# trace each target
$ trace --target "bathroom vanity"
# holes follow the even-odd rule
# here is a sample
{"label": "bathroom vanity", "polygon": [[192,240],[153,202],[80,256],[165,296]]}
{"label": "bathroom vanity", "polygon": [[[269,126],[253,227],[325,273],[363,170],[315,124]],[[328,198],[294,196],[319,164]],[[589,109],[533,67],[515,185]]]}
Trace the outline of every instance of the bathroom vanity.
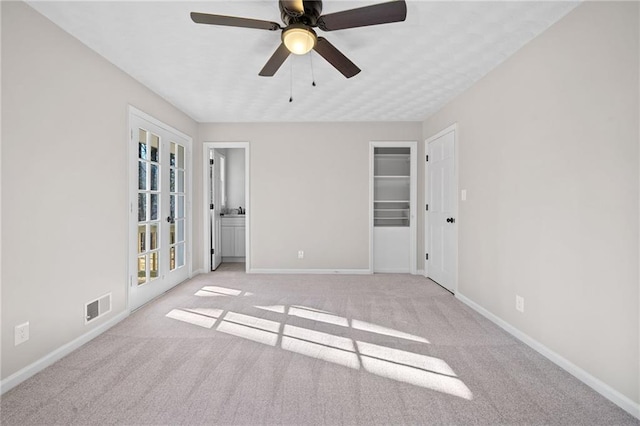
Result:
{"label": "bathroom vanity", "polygon": [[226,215],[221,217],[221,232],[222,258],[223,262],[244,262],[246,254],[245,239],[245,233],[246,215]]}

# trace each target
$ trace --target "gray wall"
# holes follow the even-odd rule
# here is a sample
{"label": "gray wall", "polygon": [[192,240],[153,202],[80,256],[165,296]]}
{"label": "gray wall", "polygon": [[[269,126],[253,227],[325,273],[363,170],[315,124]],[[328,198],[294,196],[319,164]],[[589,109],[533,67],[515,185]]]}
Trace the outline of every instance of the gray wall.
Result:
{"label": "gray wall", "polygon": [[[369,269],[369,140],[421,140],[421,123],[310,123],[280,124],[269,124],[202,124],[199,131],[202,142],[220,142],[247,141],[251,143],[250,173],[251,267],[257,269]],[[305,250],[305,259],[297,259],[298,250]]]}
{"label": "gray wall", "polygon": [[[2,2],[2,246],[2,375],[3,379],[74,339],[126,309],[128,169],[127,165],[128,103],[173,126],[197,140],[197,124],[185,115],[21,2]],[[85,303],[108,292],[113,294],[113,311],[108,315],[85,327],[83,313]],[[30,321],[30,340],[17,347],[13,345],[14,325]],[[201,148],[194,149],[195,164],[200,164]],[[194,175],[194,183],[200,188],[201,177]],[[195,211],[198,219],[201,207]]]}
{"label": "gray wall", "polygon": [[[460,202],[459,223],[459,292],[638,403],[639,398],[639,114],[639,3],[588,2],[580,6],[424,123],[425,138],[455,122],[459,125],[460,188],[468,191],[466,202]],[[515,294],[525,297],[525,314],[515,311]]]}

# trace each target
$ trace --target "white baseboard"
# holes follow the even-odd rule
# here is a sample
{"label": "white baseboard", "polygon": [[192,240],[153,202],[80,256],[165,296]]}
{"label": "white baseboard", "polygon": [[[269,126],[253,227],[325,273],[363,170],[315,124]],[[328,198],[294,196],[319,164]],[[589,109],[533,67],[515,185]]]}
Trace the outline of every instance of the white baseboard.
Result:
{"label": "white baseboard", "polygon": [[356,275],[369,274],[371,273],[369,269],[271,269],[257,268],[253,268],[248,271],[248,273],[259,274],[347,274]]}
{"label": "white baseboard", "polygon": [[109,320],[77,338],[53,351],[31,364],[25,367],[13,374],[9,376],[0,382],[0,393],[3,394],[64,357],[104,332],[124,319],[129,315],[129,311],[124,311]]}
{"label": "white baseboard", "polygon": [[377,269],[373,272],[375,273],[386,274],[411,274],[411,271],[410,271],[403,269]]}
{"label": "white baseboard", "polygon": [[419,270],[416,270],[416,275],[425,276],[425,271],[421,269],[417,269]]}
{"label": "white baseboard", "polygon": [[192,271],[192,274],[190,278],[194,277],[201,274],[206,273],[205,270],[206,269],[197,269],[199,270]]}
{"label": "white baseboard", "polygon": [[458,292],[455,295],[459,300],[485,317],[542,355],[577,378],[603,396],[636,418],[640,419],[640,405],[613,388],[539,342],[516,328],[510,324]]}

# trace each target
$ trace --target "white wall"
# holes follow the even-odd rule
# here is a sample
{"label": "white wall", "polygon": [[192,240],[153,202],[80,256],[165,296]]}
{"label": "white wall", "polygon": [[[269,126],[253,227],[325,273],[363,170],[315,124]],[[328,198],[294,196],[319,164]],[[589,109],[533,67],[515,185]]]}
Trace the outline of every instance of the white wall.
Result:
{"label": "white wall", "polygon": [[[425,138],[455,122],[459,124],[460,188],[468,190],[468,200],[459,204],[459,292],[602,381],[637,404],[640,400],[639,343],[639,65],[639,3],[585,2],[424,123]],[[525,297],[525,313],[515,311],[515,294]]]}
{"label": "white wall", "polygon": [[[256,269],[369,269],[369,140],[421,140],[421,123],[275,123],[270,124],[202,124],[199,131],[202,142],[250,141],[251,147],[250,171],[251,268]],[[305,259],[297,259],[298,250],[305,250]]]}
{"label": "white wall", "polygon": [[243,149],[226,149],[226,170],[227,208],[236,209],[241,206],[246,209],[245,196],[245,155]]}
{"label": "white wall", "polygon": [[[127,137],[128,103],[197,139],[197,126],[195,122],[21,2],[2,2],[2,246],[2,375],[3,379],[126,310],[127,292]],[[113,311],[105,317],[85,327],[83,315],[84,303],[108,292],[113,294]],[[13,343],[13,326],[30,321],[30,340],[16,348]],[[201,204],[198,198],[194,212],[195,235],[199,234]],[[197,250],[195,270],[201,267],[201,238],[197,238],[195,246]],[[196,142],[194,149],[194,164],[200,165],[201,150]],[[201,175],[195,174],[195,194],[200,194]]]}

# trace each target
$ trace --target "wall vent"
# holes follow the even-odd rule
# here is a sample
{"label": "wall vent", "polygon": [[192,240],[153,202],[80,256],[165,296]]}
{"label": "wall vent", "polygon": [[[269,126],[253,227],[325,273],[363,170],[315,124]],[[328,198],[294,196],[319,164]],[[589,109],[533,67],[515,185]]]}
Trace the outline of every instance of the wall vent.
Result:
{"label": "wall vent", "polygon": [[85,324],[87,324],[111,311],[111,292],[99,298],[85,304]]}

